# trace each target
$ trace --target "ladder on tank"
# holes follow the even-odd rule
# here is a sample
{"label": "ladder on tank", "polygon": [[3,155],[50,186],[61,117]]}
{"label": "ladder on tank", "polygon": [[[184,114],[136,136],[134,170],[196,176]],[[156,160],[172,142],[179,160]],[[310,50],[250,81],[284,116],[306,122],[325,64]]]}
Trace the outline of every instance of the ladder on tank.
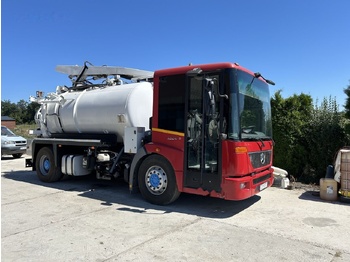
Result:
{"label": "ladder on tank", "polygon": [[120,67],[106,66],[94,66],[90,63],[86,61],[83,66],[61,65],[56,66],[56,71],[61,73],[68,74],[68,76],[73,82],[73,86],[77,86],[80,83],[86,81],[88,77],[92,77],[93,80],[104,78],[111,76],[118,76],[130,80],[138,82],[139,81],[152,81],[153,79],[154,72],[150,71],[142,70],[131,68]]}

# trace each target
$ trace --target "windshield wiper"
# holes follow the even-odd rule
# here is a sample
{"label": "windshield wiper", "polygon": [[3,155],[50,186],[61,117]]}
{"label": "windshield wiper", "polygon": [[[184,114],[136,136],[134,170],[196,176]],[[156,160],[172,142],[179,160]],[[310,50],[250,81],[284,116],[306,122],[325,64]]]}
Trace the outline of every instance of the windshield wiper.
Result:
{"label": "windshield wiper", "polygon": [[261,143],[261,145],[259,144],[260,149],[262,150],[263,146],[264,148],[265,146],[263,139],[260,137],[247,137],[243,138],[242,136],[242,140],[256,141],[260,141]]}

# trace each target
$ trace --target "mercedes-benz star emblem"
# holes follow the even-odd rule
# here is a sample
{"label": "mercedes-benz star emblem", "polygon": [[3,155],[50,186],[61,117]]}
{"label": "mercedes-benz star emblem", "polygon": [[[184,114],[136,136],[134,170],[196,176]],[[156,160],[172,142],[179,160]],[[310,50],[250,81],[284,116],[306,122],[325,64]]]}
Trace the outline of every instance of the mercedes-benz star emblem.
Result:
{"label": "mercedes-benz star emblem", "polygon": [[264,164],[266,160],[265,158],[265,154],[263,153],[261,153],[260,156],[260,160],[261,164]]}

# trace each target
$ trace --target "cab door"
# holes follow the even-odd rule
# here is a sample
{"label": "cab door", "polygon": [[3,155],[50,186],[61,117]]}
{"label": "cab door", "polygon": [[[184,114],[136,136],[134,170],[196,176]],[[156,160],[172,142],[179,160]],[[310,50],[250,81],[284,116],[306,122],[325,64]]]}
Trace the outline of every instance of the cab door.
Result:
{"label": "cab door", "polygon": [[220,114],[219,97],[214,93],[219,84],[219,75],[209,75],[211,76],[200,75],[196,76],[187,76],[187,87],[186,104],[187,116],[186,131],[185,138],[186,136],[185,159],[184,186],[192,188],[201,188],[208,191],[214,190],[220,192],[221,176],[221,164],[219,156],[220,143],[219,134],[219,122]]}

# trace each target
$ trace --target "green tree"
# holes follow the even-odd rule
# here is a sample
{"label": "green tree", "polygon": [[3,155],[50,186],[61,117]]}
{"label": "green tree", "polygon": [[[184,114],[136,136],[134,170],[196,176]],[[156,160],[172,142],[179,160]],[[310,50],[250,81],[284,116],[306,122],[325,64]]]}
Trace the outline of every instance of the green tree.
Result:
{"label": "green tree", "polygon": [[346,124],[345,113],[339,112],[339,108],[335,98],[324,99],[320,106],[313,106],[311,97],[303,94],[299,96],[295,95],[286,99],[282,98],[280,90],[271,99],[275,146],[274,155],[274,165],[286,169],[289,173],[302,182],[313,183],[318,183],[320,178],[325,177],[327,166],[334,163],[334,158],[339,149],[350,144],[350,134],[346,132]]}
{"label": "green tree", "polygon": [[34,118],[37,111],[40,107],[41,105],[39,103],[33,102],[29,104],[28,104],[26,112],[26,123],[34,123]]}
{"label": "green tree", "polygon": [[15,103],[13,103],[8,100],[5,100],[1,101],[1,112],[2,116],[8,116],[13,118],[16,120],[17,124],[30,124],[34,123],[34,117],[36,112],[39,108],[41,104],[35,103],[29,103],[24,100],[20,100],[19,102]]}
{"label": "green tree", "polygon": [[312,100],[311,96],[303,94],[297,95],[285,99],[281,96],[281,92],[279,89],[274,95],[271,100],[272,112],[273,133],[273,137],[275,141],[274,154],[274,165],[286,169],[289,173],[297,177],[301,174],[306,163],[305,155],[306,153],[304,145],[300,141],[306,125],[312,114]]}
{"label": "green tree", "polygon": [[17,108],[17,112],[15,116],[15,118],[18,124],[22,124],[26,123],[26,121],[25,117],[28,104],[29,103],[24,100],[23,99],[16,103]]}
{"label": "green tree", "polygon": [[350,83],[347,87],[347,88],[344,89],[344,92],[347,96],[346,101],[344,106],[345,110],[345,115],[349,120],[350,118]]}
{"label": "green tree", "polygon": [[4,116],[8,116],[13,118],[17,120],[16,117],[18,116],[19,112],[17,105],[13,103],[9,100],[3,100],[1,103],[1,115]]}
{"label": "green tree", "polygon": [[349,144],[349,136],[345,130],[345,126],[344,115],[339,112],[339,109],[335,98],[329,97],[328,101],[325,97],[320,107],[316,106],[314,107],[313,112],[305,128],[301,142],[304,144],[308,153],[304,156],[307,160],[307,164],[304,169],[303,176],[303,181],[317,183],[321,177],[325,177],[327,166],[331,164],[334,164],[335,156],[339,149]]}

